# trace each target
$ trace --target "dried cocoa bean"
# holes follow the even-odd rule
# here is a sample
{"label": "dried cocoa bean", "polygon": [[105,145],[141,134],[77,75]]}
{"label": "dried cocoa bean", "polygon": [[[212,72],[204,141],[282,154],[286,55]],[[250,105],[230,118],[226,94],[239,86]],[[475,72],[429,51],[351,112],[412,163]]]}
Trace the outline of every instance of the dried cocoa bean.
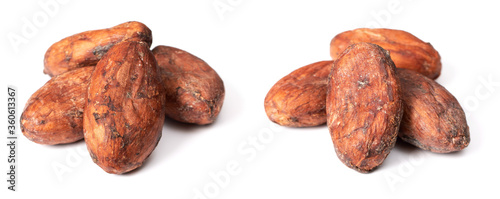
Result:
{"label": "dried cocoa bean", "polygon": [[334,60],[350,45],[360,42],[366,42],[376,44],[389,51],[391,58],[395,64],[396,67],[410,69],[420,73],[432,79],[435,79],[439,77],[441,70],[441,59],[439,54],[430,43],[426,43],[409,33],[401,30],[387,29],[377,29],[362,28],[344,32],[337,35],[332,39],[330,46],[330,52],[331,56]]}
{"label": "dried cocoa bean", "polygon": [[90,79],[86,105],[83,116],[84,134],[86,145],[93,161],[108,173],[120,174],[128,172],[139,167],[152,152],[160,139],[165,115],[164,111],[165,97],[162,83],[156,61],[149,48],[149,44],[142,42],[136,42],[124,41],[112,47],[108,52],[98,63]]}
{"label": "dried cocoa bean", "polygon": [[470,139],[469,128],[467,124],[464,112],[456,98],[442,86],[436,82],[416,72],[405,69],[398,69],[397,73],[401,83],[402,87],[403,102],[404,112],[400,127],[399,138],[420,148],[426,150],[439,153],[446,153],[459,151],[468,146]]}
{"label": "dried cocoa bean", "polygon": [[152,42],[152,34],[150,29],[142,23],[133,21],[131,22],[127,22],[107,29],[93,30],[80,33],[67,37],[55,43],[46,51],[44,61],[44,73],[50,75],[51,77],[79,67],[90,66],[95,66],[97,63],[112,46],[122,41],[141,41],[145,42],[150,46]]}
{"label": "dried cocoa bean", "polygon": [[349,167],[361,172],[368,172],[381,164],[394,146],[403,112],[399,81],[395,73],[395,67],[387,51],[377,45],[368,43],[357,43],[348,47],[336,60],[328,80],[326,105],[327,117],[327,123],[337,155],[342,162]]}
{"label": "dried cocoa bean", "polygon": [[51,79],[31,96],[26,104],[20,119],[20,124],[23,134],[30,140],[37,143],[51,145],[71,143],[83,139],[83,113],[89,80],[94,67],[84,67],[58,75]]}
{"label": "dried cocoa bean", "polygon": [[152,51],[158,63],[164,83],[166,99],[165,108],[168,117],[181,122],[199,124],[201,125],[213,123],[220,112],[224,99],[225,93],[223,81],[216,72],[205,62],[199,58],[183,50],[167,46],[157,46]]}
{"label": "dried cocoa bean", "polygon": [[333,65],[333,61],[321,61],[299,68],[281,79],[271,88],[266,96],[264,105],[266,113],[271,121],[284,126],[297,127],[307,127],[320,125],[326,123],[326,93],[328,76]]}

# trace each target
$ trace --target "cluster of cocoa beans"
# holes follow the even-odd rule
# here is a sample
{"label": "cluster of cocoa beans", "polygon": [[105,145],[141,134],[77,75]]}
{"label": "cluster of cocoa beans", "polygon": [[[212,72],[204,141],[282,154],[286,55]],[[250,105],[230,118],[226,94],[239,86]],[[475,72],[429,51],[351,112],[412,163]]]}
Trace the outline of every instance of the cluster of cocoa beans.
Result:
{"label": "cluster of cocoa beans", "polygon": [[51,145],[71,143],[84,139],[92,160],[106,172],[117,174],[126,173],[139,167],[152,152],[160,140],[165,116],[181,122],[203,125],[213,123],[220,111],[224,100],[225,92],[222,79],[206,62],[188,52],[172,47],[160,45],[151,50],[152,32],[147,26],[139,22],[127,22],[110,28],[83,32],[65,38],[53,44],[47,51],[44,58],[44,72],[52,77],[49,81],[33,94],[28,101],[20,119],[21,130],[28,139],[39,144]]}
{"label": "cluster of cocoa beans", "polygon": [[[28,139],[36,143],[51,145],[71,143],[84,139],[92,160],[106,172],[118,174],[125,173],[138,168],[152,152],[160,140],[165,116],[177,121],[202,125],[213,123],[221,110],[225,93],[222,79],[206,62],[188,52],[172,47],[160,45],[151,50],[152,32],[147,26],[139,22],[127,22],[110,28],[83,32],[65,38],[55,43],[47,50],[44,60],[44,73],[53,77],[29,98],[20,119],[21,130]],[[381,164],[395,145],[397,137],[422,149],[438,153],[447,153],[459,151],[467,147],[470,141],[470,135],[464,112],[454,96],[434,80],[439,77],[441,70],[440,55],[431,45],[404,31],[388,29],[356,29],[337,34],[330,43],[331,60],[318,62],[299,68],[277,82],[270,90],[265,99],[265,110],[270,120],[283,126],[296,127],[309,127],[327,123],[338,158],[347,166],[361,172],[369,172]]]}
{"label": "cluster of cocoa beans", "polygon": [[441,70],[440,54],[431,45],[404,31],[389,29],[370,29],[363,28],[341,33],[335,36],[330,43],[330,54],[333,60],[317,62],[298,69],[279,80],[270,90],[265,99],[265,111],[271,121],[284,126],[295,127],[307,127],[320,125],[327,123],[337,156],[345,165],[360,172],[366,173],[381,165],[395,144],[398,137],[402,140],[423,149],[438,153],[447,153],[459,151],[467,147],[470,141],[470,135],[464,112],[456,98],[448,91],[434,80],[439,77]]}

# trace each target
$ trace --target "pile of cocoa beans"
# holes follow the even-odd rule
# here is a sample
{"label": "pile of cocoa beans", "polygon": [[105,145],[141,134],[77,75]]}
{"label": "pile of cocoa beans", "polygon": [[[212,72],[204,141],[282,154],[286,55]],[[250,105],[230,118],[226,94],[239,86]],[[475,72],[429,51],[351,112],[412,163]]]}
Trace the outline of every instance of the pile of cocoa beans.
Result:
{"label": "pile of cocoa beans", "polygon": [[143,23],[131,21],[110,28],[83,32],[67,37],[53,44],[46,52],[44,59],[44,72],[52,77],[49,81],[32,95],[24,108],[20,121],[22,133],[31,141],[41,144],[51,145],[71,143],[84,139],[92,160],[108,173],[121,174],[137,169],[153,151],[161,138],[165,116],[177,121],[202,125],[213,123],[220,111],[224,100],[225,92],[223,82],[214,69],[201,59],[185,51],[172,47],[160,45],[151,50],[152,38],[152,31]]}
{"label": "pile of cocoa beans", "polygon": [[337,156],[345,165],[362,173],[366,173],[381,165],[395,144],[398,137],[402,140],[422,149],[438,153],[448,153],[462,150],[469,145],[470,135],[464,112],[456,98],[448,91],[434,80],[440,76],[441,68],[441,57],[431,44],[425,42],[405,31],[389,29],[370,29],[362,28],[340,33],[333,38],[330,44],[330,53],[332,60],[317,62],[298,69],[279,80],[270,90],[265,98],[265,111],[271,121],[284,126],[295,127],[308,127],[327,124]]}

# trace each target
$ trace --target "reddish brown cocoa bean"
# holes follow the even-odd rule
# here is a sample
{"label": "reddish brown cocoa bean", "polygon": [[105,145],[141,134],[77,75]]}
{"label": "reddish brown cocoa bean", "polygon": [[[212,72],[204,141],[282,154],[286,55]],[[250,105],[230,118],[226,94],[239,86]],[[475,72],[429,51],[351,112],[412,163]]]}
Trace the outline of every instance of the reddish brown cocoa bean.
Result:
{"label": "reddish brown cocoa bean", "polygon": [[157,46],[152,51],[158,63],[164,83],[166,99],[165,107],[167,116],[175,120],[182,122],[199,124],[201,125],[213,123],[219,114],[223,104],[225,93],[224,85],[222,80],[216,72],[205,62],[199,58],[183,50],[167,46]]}
{"label": "reddish brown cocoa bean", "polygon": [[400,128],[399,137],[403,140],[425,150],[429,150],[433,152],[444,153],[459,151],[468,146],[470,139],[469,128],[466,121],[465,114],[459,103],[454,96],[443,87],[436,82],[416,72],[405,69],[398,69],[397,74],[400,79],[402,87],[404,113]]}
{"label": "reddish brown cocoa bean", "polygon": [[264,104],[266,113],[270,120],[280,125],[294,127],[307,127],[320,125],[326,123],[326,93],[328,76],[333,65],[333,61],[321,61],[299,68],[281,79],[271,88],[266,96]]}
{"label": "reddish brown cocoa bean", "polygon": [[26,105],[20,119],[20,124],[23,134],[30,140],[37,143],[50,145],[70,143],[83,139],[83,113],[89,80],[94,67],[86,67],[64,73],[51,79],[31,96]]}
{"label": "reddish brown cocoa bean", "polygon": [[142,23],[133,21],[131,22],[127,22],[107,29],[93,30],[80,33],[67,37],[53,44],[46,52],[44,60],[44,73],[53,76],[57,75],[76,68],[87,66],[95,66],[104,54],[114,45],[122,41],[144,41],[150,46],[152,42],[152,34],[150,29]]}
{"label": "reddish brown cocoa bean", "polygon": [[432,79],[435,79],[439,77],[441,70],[441,59],[439,54],[430,43],[426,43],[409,33],[401,30],[385,29],[377,29],[362,28],[344,32],[337,35],[332,39],[330,46],[330,52],[331,56],[334,60],[350,45],[361,42],[366,42],[376,44],[389,51],[391,58],[395,64],[396,67],[410,69],[420,73]]}
{"label": "reddish brown cocoa bean", "polygon": [[349,167],[361,172],[368,172],[381,164],[394,146],[403,112],[399,81],[395,73],[395,67],[387,51],[377,45],[368,43],[358,43],[348,47],[338,58],[335,62],[329,78],[326,103],[327,123],[337,155],[342,162]]}
{"label": "reddish brown cocoa bean", "polygon": [[88,150],[94,162],[107,172],[118,174],[125,173],[140,167],[145,160],[152,152],[160,139],[165,115],[164,111],[165,97],[162,83],[156,61],[149,48],[149,44],[142,42],[134,42],[124,41],[112,47],[97,65],[90,80],[86,105],[83,116],[84,120],[84,135]]}

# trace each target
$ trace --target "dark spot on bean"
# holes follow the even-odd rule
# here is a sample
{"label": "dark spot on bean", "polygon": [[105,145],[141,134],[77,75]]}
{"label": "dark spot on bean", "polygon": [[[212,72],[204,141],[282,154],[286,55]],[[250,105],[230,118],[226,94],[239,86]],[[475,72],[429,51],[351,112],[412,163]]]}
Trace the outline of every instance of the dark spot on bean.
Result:
{"label": "dark spot on bean", "polygon": [[108,103],[108,108],[109,106],[110,110],[115,111],[121,111],[121,108],[117,107],[112,103]]}
{"label": "dark spot on bean", "polygon": [[97,123],[99,121],[96,121],[100,119],[100,115],[97,113],[93,113],[94,118]]}
{"label": "dark spot on bean", "polygon": [[137,74],[133,74],[131,77],[131,81],[135,81],[137,78]]}
{"label": "dark spot on bean", "polygon": [[111,136],[110,134],[111,139],[122,138],[122,134],[121,136],[120,134],[116,128],[116,126],[112,125],[109,127],[109,131],[112,131],[110,132]]}
{"label": "dark spot on bean", "polygon": [[92,150],[89,150],[89,153],[94,163],[97,163],[98,162],[98,158],[97,157]]}
{"label": "dark spot on bean", "polygon": [[115,44],[111,43],[109,44],[108,44],[104,46],[97,46],[93,49],[92,53],[98,58],[100,59],[104,54],[106,54],[110,47],[114,45]]}
{"label": "dark spot on bean", "polygon": [[141,92],[138,92],[136,96],[137,96],[136,99],[140,99],[145,98],[147,97]]}
{"label": "dark spot on bean", "polygon": [[70,54],[68,55],[66,55],[64,59],[65,62],[69,62],[72,58],[72,55]]}

